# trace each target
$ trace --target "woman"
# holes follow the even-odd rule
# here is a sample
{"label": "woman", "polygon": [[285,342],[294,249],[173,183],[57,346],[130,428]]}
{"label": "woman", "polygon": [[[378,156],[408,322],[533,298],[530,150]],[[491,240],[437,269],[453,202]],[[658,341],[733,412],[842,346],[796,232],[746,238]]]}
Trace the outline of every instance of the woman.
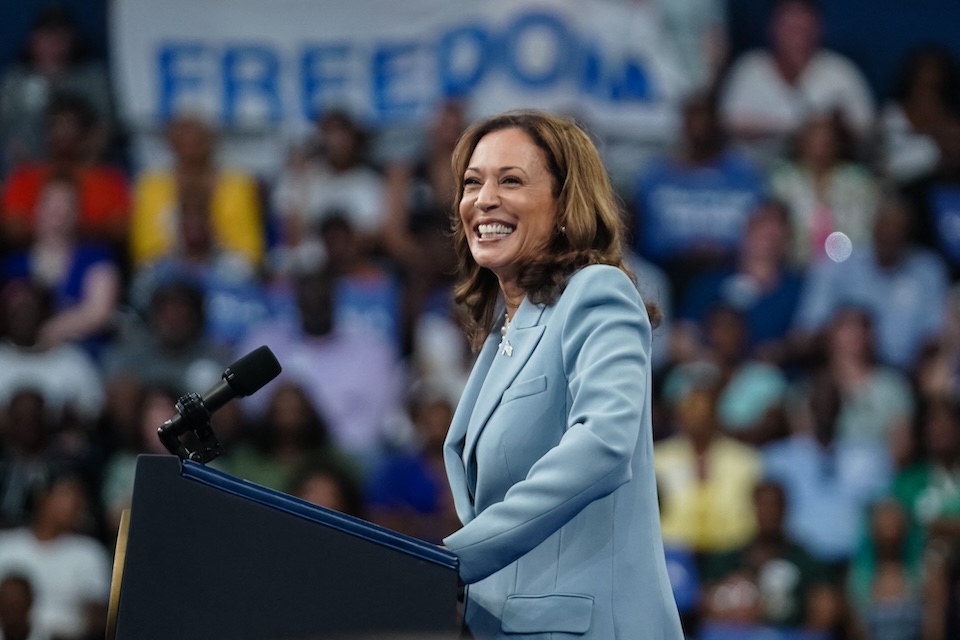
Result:
{"label": "woman", "polygon": [[773,196],[786,203],[791,213],[792,235],[792,257],[796,266],[805,267],[825,258],[825,242],[832,232],[843,232],[856,248],[869,243],[879,199],[877,183],[866,167],[855,160],[853,135],[840,113],[835,111],[815,114],[808,119],[797,133],[792,154],[788,159],[778,162],[770,172],[770,190]]}
{"label": "woman", "polygon": [[602,161],[587,135],[571,122],[537,112],[513,112],[482,121],[465,131],[452,157],[460,212],[453,223],[461,277],[455,297],[467,313],[473,345],[482,347],[444,444],[445,464],[462,528],[443,541],[458,556],[460,576],[467,586],[464,620],[476,638],[543,637],[553,633],[600,639],[682,638],[681,629],[665,567],[653,466],[649,391],[651,322],[620,253],[624,229]]}
{"label": "woman", "polygon": [[209,201],[210,226],[214,243],[223,250],[243,256],[251,265],[260,266],[263,256],[265,243],[258,186],[254,178],[243,171],[219,166],[216,157],[216,134],[202,118],[182,114],[170,121],[166,129],[166,140],[172,155],[173,167],[148,169],[139,175],[136,182],[129,242],[130,261],[135,269],[175,253],[183,243],[180,222],[183,194],[205,193]]}
{"label": "woman", "polygon": [[94,357],[98,357],[109,341],[120,296],[120,274],[118,266],[107,247],[101,243],[84,240],[79,229],[80,196],[76,182],[68,177],[53,175],[44,186],[36,206],[36,229],[34,241],[29,248],[13,253],[2,262],[2,276],[7,279],[27,278],[50,289],[54,297],[55,313],[40,328],[39,341],[43,347],[52,347],[67,342],[74,342],[82,346]]}

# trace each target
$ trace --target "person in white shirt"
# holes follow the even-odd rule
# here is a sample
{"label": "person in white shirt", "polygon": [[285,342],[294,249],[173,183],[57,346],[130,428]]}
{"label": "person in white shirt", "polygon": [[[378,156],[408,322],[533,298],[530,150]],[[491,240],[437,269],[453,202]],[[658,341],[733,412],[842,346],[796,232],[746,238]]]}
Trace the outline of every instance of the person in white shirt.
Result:
{"label": "person in white shirt", "polygon": [[87,500],[84,485],[77,475],[65,473],[54,478],[46,488],[38,492],[37,508],[32,526],[0,531],[0,576],[16,574],[26,577],[36,590],[31,623],[40,631],[62,640],[88,638],[105,632],[106,610],[110,587],[111,563],[105,548],[96,539],[78,532],[82,521],[87,515]]}
{"label": "person in white shirt", "polygon": [[852,61],[837,53],[823,48],[821,41],[822,24],[819,11],[811,0],[779,0],[772,15],[770,26],[770,48],[746,52],[734,61],[721,91],[720,108],[722,119],[734,137],[752,147],[761,160],[783,150],[781,144],[813,113],[835,109],[840,111],[847,122],[858,134],[865,134],[873,125],[875,108],[872,93],[863,74]]}

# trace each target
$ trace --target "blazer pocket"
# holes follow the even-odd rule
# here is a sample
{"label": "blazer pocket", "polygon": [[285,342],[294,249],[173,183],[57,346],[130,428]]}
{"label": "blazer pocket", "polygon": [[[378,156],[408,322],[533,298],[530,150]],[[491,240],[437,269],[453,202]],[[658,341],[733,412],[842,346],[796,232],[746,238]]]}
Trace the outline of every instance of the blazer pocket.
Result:
{"label": "blazer pocket", "polygon": [[536,394],[545,391],[547,386],[547,379],[544,374],[535,378],[515,383],[505,390],[501,399],[501,404],[520,398]]}
{"label": "blazer pocket", "polygon": [[590,629],[594,600],[590,595],[555,593],[543,595],[512,595],[507,598],[501,618],[502,631],[508,633],[546,633],[551,632],[581,634],[585,633]]}

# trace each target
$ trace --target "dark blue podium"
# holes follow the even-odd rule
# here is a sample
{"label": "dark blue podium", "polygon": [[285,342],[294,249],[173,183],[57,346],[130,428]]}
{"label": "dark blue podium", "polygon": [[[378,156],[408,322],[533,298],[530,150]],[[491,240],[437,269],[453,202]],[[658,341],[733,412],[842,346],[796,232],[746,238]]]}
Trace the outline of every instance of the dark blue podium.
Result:
{"label": "dark blue podium", "polygon": [[111,603],[110,634],[119,640],[283,640],[411,638],[457,638],[457,557],[442,548],[248,482],[174,456],[143,455],[138,459],[132,505],[119,537]]}

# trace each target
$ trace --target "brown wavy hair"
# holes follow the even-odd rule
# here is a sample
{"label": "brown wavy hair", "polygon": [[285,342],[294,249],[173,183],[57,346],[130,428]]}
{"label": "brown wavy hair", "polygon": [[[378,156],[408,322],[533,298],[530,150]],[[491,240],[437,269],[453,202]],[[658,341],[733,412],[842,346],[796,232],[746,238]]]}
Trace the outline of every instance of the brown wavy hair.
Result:
{"label": "brown wavy hair", "polygon": [[[459,214],[459,204],[463,197],[465,172],[476,146],[483,137],[495,131],[514,128],[524,131],[544,153],[547,167],[553,179],[553,195],[557,201],[557,216],[554,233],[543,257],[522,265],[519,271],[518,284],[532,303],[550,305],[555,303],[566,286],[568,278],[577,270],[590,264],[607,264],[621,269],[636,283],[635,277],[625,262],[623,249],[626,230],[620,207],[599,152],[587,133],[572,120],[533,110],[523,110],[504,113],[475,122],[462,134],[452,155],[452,166],[456,187],[452,218],[454,242],[458,268],[458,282],[454,292],[455,300],[465,315],[467,335],[474,349],[479,349],[491,329],[500,291],[498,280],[493,272],[478,265],[471,254],[467,234]],[[647,311],[654,327],[662,316],[655,304],[647,303]]]}

